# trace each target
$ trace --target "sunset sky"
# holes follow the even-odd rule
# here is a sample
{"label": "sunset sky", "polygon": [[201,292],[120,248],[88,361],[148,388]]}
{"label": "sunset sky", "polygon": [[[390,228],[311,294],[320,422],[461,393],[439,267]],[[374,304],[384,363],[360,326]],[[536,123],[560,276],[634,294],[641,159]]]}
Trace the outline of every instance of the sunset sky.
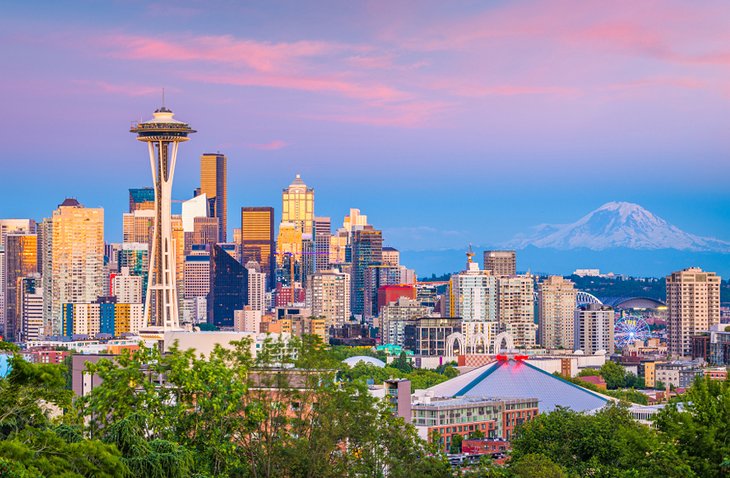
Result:
{"label": "sunset sky", "polygon": [[200,153],[220,151],[228,155],[229,227],[240,226],[239,212],[242,205],[272,205],[280,215],[280,194],[298,172],[316,191],[315,210],[340,225],[348,207],[358,207],[385,233],[386,243],[406,250],[500,243],[538,223],[571,222],[609,200],[636,202],[689,232],[730,240],[730,7],[729,1],[376,1],[282,2],[199,1],[145,2],[128,0],[105,2],[92,1],[4,2],[0,19],[0,217],[44,217],[69,195],[88,206],[104,206],[108,242],[121,241],[121,214],[127,206],[127,188],[152,184],[146,150],[128,131],[132,120],[148,119],[161,102],[161,89],[165,87],[168,108],[198,131],[180,150],[173,197],[187,200],[198,183]]}

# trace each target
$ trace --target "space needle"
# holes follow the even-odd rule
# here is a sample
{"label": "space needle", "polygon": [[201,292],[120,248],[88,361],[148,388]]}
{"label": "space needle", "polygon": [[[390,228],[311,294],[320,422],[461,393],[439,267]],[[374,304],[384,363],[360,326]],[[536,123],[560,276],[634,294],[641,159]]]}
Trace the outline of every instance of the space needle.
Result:
{"label": "space needle", "polygon": [[147,143],[151,168],[155,191],[155,214],[153,239],[149,262],[148,282],[144,313],[149,332],[161,334],[167,331],[180,329],[176,283],[175,251],[172,240],[171,209],[171,192],[179,143],[188,141],[188,135],[196,132],[187,124],[173,118],[173,112],[165,107],[163,99],[163,106],[155,111],[151,120],[132,124],[130,132],[137,134],[137,140]]}

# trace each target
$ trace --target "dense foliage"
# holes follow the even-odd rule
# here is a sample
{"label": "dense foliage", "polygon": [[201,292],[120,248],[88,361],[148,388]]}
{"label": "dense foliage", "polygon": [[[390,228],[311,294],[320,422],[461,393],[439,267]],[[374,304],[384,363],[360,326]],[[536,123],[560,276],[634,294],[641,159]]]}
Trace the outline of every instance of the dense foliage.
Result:
{"label": "dense foliage", "polygon": [[437,372],[407,369],[407,360],[399,360],[384,369],[361,364],[350,369],[340,364],[345,351],[326,348],[316,338],[306,337],[300,341],[267,343],[254,360],[248,342],[238,342],[232,350],[217,348],[207,357],[173,348],[168,354],[145,348],[88,366],[103,382],[87,396],[72,402],[63,365],[30,364],[17,355],[11,357],[11,374],[0,381],[0,476],[17,478],[62,477],[386,477],[480,477],[484,478],[569,477],[722,477],[730,472],[730,383],[700,380],[682,397],[659,414],[656,429],[635,422],[623,406],[612,406],[590,415],[559,409],[522,425],[517,430],[509,463],[499,466],[487,458],[465,469],[451,469],[444,456],[420,439],[413,427],[394,417],[387,403],[375,400],[367,391],[366,379],[382,380],[398,375],[428,383],[456,372],[447,364]]}
{"label": "dense foliage", "polygon": [[[561,470],[569,476],[616,477],[690,477],[695,476],[689,466],[681,459],[678,448],[650,428],[637,423],[623,407],[610,406],[592,415],[576,413],[565,409],[558,409],[551,413],[538,416],[535,420],[524,425],[513,443],[513,465],[516,469],[521,461],[528,458],[535,462],[536,455],[541,456],[539,462],[546,467],[547,460],[559,466]],[[552,466],[554,470],[550,476],[563,476]]]}

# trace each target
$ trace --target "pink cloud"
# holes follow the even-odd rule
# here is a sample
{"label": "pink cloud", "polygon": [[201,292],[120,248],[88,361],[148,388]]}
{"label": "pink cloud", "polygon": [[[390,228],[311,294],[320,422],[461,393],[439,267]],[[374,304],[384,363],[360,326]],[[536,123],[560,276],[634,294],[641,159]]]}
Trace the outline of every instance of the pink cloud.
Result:
{"label": "pink cloud", "polygon": [[511,84],[493,85],[483,85],[450,80],[439,80],[431,84],[430,87],[440,90],[445,90],[452,94],[459,96],[479,98],[479,97],[498,96],[539,95],[573,96],[581,93],[580,89],[572,87],[533,85],[516,85]]}
{"label": "pink cloud", "polygon": [[321,57],[344,51],[361,51],[366,47],[318,41],[300,41],[285,43],[265,42],[247,39],[238,39],[230,35],[185,37],[172,40],[166,40],[152,37],[128,35],[114,35],[106,38],[106,42],[113,48],[113,55],[123,59],[185,62],[190,61],[204,61],[248,67],[256,71],[269,72],[290,67],[298,59]]}
{"label": "pink cloud", "polygon": [[[74,80],[75,84],[83,86],[85,92],[96,92],[133,97],[146,96],[150,96],[154,95],[161,96],[162,92],[162,87],[158,87],[135,84],[128,84],[114,83],[98,80]],[[169,92],[179,92],[180,90],[174,88],[166,90]]]}
{"label": "pink cloud", "polygon": [[250,147],[250,148],[259,150],[268,151],[279,150],[289,145],[282,140],[273,140],[267,143],[251,143],[246,146]]}
{"label": "pink cloud", "polygon": [[353,98],[381,103],[406,100],[410,98],[409,94],[389,86],[380,84],[362,84],[335,78],[310,76],[243,74],[208,74],[190,73],[185,76],[192,80],[211,83],[222,84],[289,89],[313,92],[323,92],[336,93]]}
{"label": "pink cloud", "polygon": [[317,120],[360,124],[383,127],[390,127],[413,128],[426,126],[433,122],[434,118],[453,108],[454,104],[441,101],[415,101],[391,105],[378,110],[352,111],[311,115],[307,115],[306,118]]}

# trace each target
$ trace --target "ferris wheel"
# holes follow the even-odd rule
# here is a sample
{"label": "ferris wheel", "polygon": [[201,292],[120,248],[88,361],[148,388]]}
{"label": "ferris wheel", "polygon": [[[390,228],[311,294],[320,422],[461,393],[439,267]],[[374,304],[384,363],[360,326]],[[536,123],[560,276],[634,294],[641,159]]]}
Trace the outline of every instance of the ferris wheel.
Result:
{"label": "ferris wheel", "polygon": [[646,321],[639,317],[629,315],[617,319],[615,324],[614,337],[615,343],[617,348],[622,348],[629,344],[631,344],[638,340],[644,341],[652,336],[648,325]]}

